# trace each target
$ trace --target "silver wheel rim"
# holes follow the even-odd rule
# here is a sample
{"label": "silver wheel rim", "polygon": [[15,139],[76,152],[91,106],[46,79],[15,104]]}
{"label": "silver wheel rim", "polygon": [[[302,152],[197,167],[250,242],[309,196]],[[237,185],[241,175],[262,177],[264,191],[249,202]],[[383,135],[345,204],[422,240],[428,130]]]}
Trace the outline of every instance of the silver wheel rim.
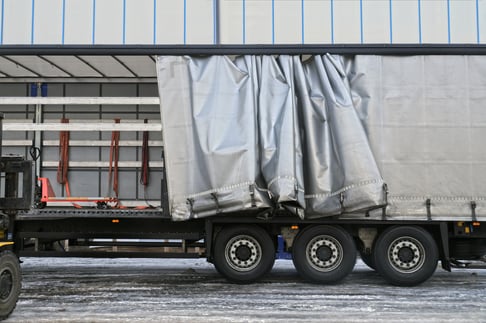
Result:
{"label": "silver wheel rim", "polygon": [[262,251],[260,243],[256,239],[251,236],[247,235],[239,235],[232,238],[227,244],[225,249],[225,253],[226,261],[232,269],[241,272],[245,272],[250,271],[257,267],[261,261],[262,255]]}
{"label": "silver wheel rim", "polygon": [[338,240],[331,236],[325,235],[320,235],[313,238],[308,244],[306,250],[306,254],[307,260],[311,267],[318,271],[323,272],[329,272],[335,270],[342,263],[343,257],[343,251],[341,243]]}
{"label": "silver wheel rim", "polygon": [[408,274],[413,273],[421,269],[424,264],[425,260],[425,250],[421,242],[416,239],[411,237],[406,236],[395,239],[390,245],[388,249],[388,257],[392,266],[399,272]]}

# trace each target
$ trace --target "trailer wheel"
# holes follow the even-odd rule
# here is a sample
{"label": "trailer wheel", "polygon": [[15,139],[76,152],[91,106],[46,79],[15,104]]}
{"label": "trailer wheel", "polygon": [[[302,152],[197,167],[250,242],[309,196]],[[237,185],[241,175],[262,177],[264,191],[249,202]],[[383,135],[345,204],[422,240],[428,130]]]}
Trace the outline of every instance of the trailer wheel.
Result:
{"label": "trailer wheel", "polygon": [[292,255],[294,265],[301,276],[308,281],[318,283],[335,283],[340,281],[346,277],[353,269],[356,261],[357,250],[353,239],[343,228],[332,226],[313,226],[306,229],[299,233],[294,242]]}
{"label": "trailer wheel", "polygon": [[373,253],[366,253],[365,251],[359,250],[359,254],[362,261],[371,269],[376,270],[376,267],[374,261],[374,257]]}
{"label": "trailer wheel", "polygon": [[215,238],[214,245],[214,263],[216,270],[231,282],[243,284],[253,282],[259,279],[269,272],[272,268],[275,260],[275,246],[271,238],[267,232],[260,227],[248,225],[249,226],[235,226],[222,229]]}
{"label": "trailer wheel", "polygon": [[374,253],[374,259],[377,271],[388,281],[393,285],[402,286],[415,286],[425,281],[432,276],[436,269],[439,257],[437,246],[432,236],[425,230],[419,227],[407,226],[396,226],[386,230],[381,234],[376,242]]}
{"label": "trailer wheel", "polygon": [[0,320],[4,320],[11,314],[16,306],[21,288],[21,273],[18,259],[11,251],[4,251],[0,253]]}

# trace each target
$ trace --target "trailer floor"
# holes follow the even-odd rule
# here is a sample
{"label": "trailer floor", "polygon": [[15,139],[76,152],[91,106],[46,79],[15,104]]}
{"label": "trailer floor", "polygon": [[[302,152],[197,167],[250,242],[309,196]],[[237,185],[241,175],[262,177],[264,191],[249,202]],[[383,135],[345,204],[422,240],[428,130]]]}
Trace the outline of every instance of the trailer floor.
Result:
{"label": "trailer floor", "polygon": [[23,265],[23,290],[17,308],[7,322],[292,322],[296,321],[307,322],[389,322],[393,321],[410,322],[426,321],[431,322],[486,322],[486,308],[483,303],[486,296],[486,270],[456,270],[450,274],[438,268],[432,279],[421,286],[412,288],[400,288],[387,285],[380,276],[358,261],[353,273],[341,285],[321,286],[304,283],[297,275],[290,261],[278,261],[271,275],[261,283],[249,285],[230,285],[203,259],[165,259],[97,259],[55,258],[25,258]]}

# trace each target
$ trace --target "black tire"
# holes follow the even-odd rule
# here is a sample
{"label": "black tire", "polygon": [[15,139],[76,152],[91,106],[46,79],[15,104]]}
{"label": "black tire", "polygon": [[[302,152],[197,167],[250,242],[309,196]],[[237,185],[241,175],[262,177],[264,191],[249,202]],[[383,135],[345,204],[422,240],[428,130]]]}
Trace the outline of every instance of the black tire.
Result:
{"label": "black tire", "polygon": [[0,320],[4,320],[12,313],[16,306],[21,289],[21,272],[18,258],[10,251],[4,251],[0,253]]}
{"label": "black tire", "polygon": [[275,261],[275,246],[269,234],[260,227],[249,225],[242,225],[223,228],[217,235],[214,242],[213,259],[216,270],[231,282],[242,284],[251,283],[261,278],[271,270]]}
{"label": "black tire", "polygon": [[362,240],[356,237],[355,242],[357,246],[357,250],[361,259],[370,269],[375,270],[376,270],[376,268],[374,263],[374,259],[373,248],[367,252],[365,249],[365,246]]}
{"label": "black tire", "polygon": [[292,256],[294,265],[299,274],[306,280],[311,282],[325,284],[337,283],[343,279],[353,270],[356,260],[357,250],[353,238],[343,229],[339,227],[322,225],[323,226],[312,226],[305,229],[296,236],[292,249]]}
{"label": "black tire", "polygon": [[372,252],[368,254],[363,251],[364,250],[359,250],[359,254],[362,261],[371,269],[376,270],[376,267],[374,261],[374,256]]}
{"label": "black tire", "polygon": [[377,271],[389,282],[394,285],[401,286],[415,286],[421,284],[432,276],[436,269],[439,258],[438,248],[431,234],[422,228],[413,226],[395,226],[384,231],[377,239],[374,251],[374,259]]}

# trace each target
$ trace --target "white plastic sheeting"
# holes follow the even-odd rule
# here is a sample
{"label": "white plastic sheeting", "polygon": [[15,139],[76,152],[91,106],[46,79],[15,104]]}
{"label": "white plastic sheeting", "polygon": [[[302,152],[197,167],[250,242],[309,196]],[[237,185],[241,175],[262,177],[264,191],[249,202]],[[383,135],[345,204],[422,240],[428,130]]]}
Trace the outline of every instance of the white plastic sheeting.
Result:
{"label": "white plastic sheeting", "polygon": [[223,56],[213,56],[204,58],[184,57],[159,57],[157,63],[170,209],[174,220],[181,220],[243,210],[287,207],[293,210],[306,210],[297,214],[310,218],[320,217],[376,208],[385,203],[384,185],[364,130],[352,100],[342,57],[316,56],[303,63],[298,56],[282,56],[277,57],[269,56],[243,56],[233,59]]}

